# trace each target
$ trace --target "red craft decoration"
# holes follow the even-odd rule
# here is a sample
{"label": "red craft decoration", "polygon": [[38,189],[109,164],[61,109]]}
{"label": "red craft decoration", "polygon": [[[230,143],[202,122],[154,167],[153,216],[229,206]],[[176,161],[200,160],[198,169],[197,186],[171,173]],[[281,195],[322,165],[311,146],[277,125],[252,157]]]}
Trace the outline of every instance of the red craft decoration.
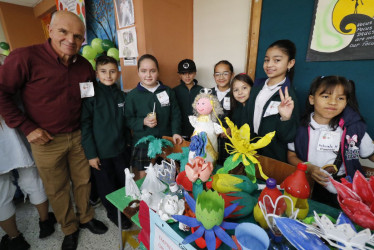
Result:
{"label": "red craft decoration", "polygon": [[342,184],[330,178],[338,193],[338,201],[342,209],[347,216],[355,223],[365,228],[370,228],[368,229],[374,230],[374,194],[373,190],[374,184],[374,178],[371,176],[369,183],[361,173],[357,170],[353,178],[353,182],[351,183],[342,178]]}
{"label": "red craft decoration", "polygon": [[139,222],[142,228],[138,236],[138,240],[143,243],[144,246],[148,249],[150,249],[150,223],[149,208],[147,204],[143,201],[141,201],[139,207]]}
{"label": "red craft decoration", "polygon": [[309,197],[310,193],[310,187],[306,177],[305,172],[307,169],[307,165],[303,163],[298,163],[296,171],[286,178],[280,186],[282,188],[289,194],[297,198],[303,199],[307,199]]}

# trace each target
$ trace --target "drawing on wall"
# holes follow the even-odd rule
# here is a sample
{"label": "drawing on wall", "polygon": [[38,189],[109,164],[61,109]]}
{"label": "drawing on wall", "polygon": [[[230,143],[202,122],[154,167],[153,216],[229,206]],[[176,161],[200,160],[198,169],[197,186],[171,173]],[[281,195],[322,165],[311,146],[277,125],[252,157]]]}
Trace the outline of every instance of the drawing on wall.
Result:
{"label": "drawing on wall", "polygon": [[116,3],[117,17],[119,25],[119,28],[122,28],[127,27],[134,24],[134,10],[133,1],[131,0],[116,0],[115,3]]}
{"label": "drawing on wall", "polygon": [[115,23],[114,5],[112,0],[86,0],[87,22],[87,39],[89,44],[95,38],[99,38],[103,40],[106,39],[111,40],[115,47],[118,47],[117,38],[116,28]]}
{"label": "drawing on wall", "polygon": [[[86,17],[85,2],[82,0],[55,0],[56,2],[57,11],[58,10],[66,10],[74,13],[77,14],[84,23],[86,26]],[[87,30],[85,36],[87,39]],[[86,41],[83,43],[86,44],[87,40],[86,38]]]}
{"label": "drawing on wall", "polygon": [[370,0],[316,0],[315,5],[313,22],[312,24],[306,61],[334,61],[353,60],[374,59],[374,1]]}
{"label": "drawing on wall", "polygon": [[124,29],[118,31],[119,43],[119,54],[120,58],[124,58],[126,60],[132,61],[138,56],[137,43],[137,39],[135,27],[133,27]]}

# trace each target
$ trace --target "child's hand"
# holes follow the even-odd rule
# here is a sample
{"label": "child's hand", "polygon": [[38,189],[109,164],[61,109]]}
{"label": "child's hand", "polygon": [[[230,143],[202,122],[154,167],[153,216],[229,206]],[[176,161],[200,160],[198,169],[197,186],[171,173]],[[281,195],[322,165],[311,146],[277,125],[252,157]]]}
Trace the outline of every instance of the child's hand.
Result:
{"label": "child's hand", "polygon": [[174,144],[181,144],[183,141],[182,135],[181,137],[179,134],[174,134],[173,136],[173,140]]}
{"label": "child's hand", "polygon": [[144,119],[144,122],[143,122],[145,126],[147,126],[151,128],[155,128],[153,127],[157,126],[157,119],[153,116],[154,117],[150,116],[146,116]]}
{"label": "child's hand", "polygon": [[94,168],[98,170],[100,170],[99,166],[101,165],[100,160],[98,157],[94,158],[89,160],[89,165]]}
{"label": "child's hand", "polygon": [[329,175],[321,171],[320,172],[320,167],[310,164],[308,164],[308,172],[311,173],[312,178],[321,185],[324,186],[326,186],[329,181]]}
{"label": "child's hand", "polygon": [[279,89],[279,93],[281,101],[281,103],[278,107],[278,110],[280,115],[282,119],[282,121],[286,121],[290,119],[294,108],[294,101],[293,101],[291,96],[289,96],[288,89],[288,87],[286,87],[285,90],[285,94],[283,94],[282,89]]}

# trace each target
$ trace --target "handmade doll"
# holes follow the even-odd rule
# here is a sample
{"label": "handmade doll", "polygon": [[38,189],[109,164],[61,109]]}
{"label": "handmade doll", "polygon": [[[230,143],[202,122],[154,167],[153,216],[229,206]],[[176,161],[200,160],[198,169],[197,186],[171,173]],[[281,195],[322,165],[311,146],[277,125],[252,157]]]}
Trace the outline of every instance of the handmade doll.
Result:
{"label": "handmade doll", "polygon": [[[211,90],[206,88],[201,90],[201,94],[197,95],[192,105],[193,109],[195,115],[189,116],[189,120],[194,129],[191,140],[191,144],[194,144],[194,139],[199,137],[202,132],[206,133],[205,151],[205,155],[197,155],[195,150],[190,147],[189,159],[193,159],[196,155],[205,158],[205,161],[214,163],[218,158],[218,153],[217,136],[223,132],[222,127],[217,122],[217,117],[222,114],[223,114],[223,110],[218,100],[215,96],[211,94]],[[194,136],[198,136],[194,138]]]}

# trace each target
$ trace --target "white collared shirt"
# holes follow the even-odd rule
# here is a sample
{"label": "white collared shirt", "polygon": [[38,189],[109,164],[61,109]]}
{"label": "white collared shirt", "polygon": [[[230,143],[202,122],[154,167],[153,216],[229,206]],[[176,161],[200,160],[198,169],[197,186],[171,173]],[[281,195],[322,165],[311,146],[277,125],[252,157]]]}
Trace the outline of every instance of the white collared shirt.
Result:
{"label": "white collared shirt", "polygon": [[265,82],[265,83],[262,89],[257,96],[255,102],[254,116],[253,119],[254,131],[257,135],[261,121],[264,107],[268,100],[280,89],[282,85],[286,80],[286,78],[280,82],[275,85],[271,86],[267,86],[269,79],[269,77]]}
{"label": "white collared shirt", "polygon": [[149,91],[153,93],[155,92],[160,85],[158,82],[157,85],[154,87],[150,88],[145,85],[143,85],[140,81],[140,85]]}
{"label": "white collared shirt", "polygon": [[223,92],[218,89],[218,87],[215,87],[215,90],[217,94],[217,97],[220,103],[222,100],[230,90],[230,88],[229,88],[225,91],[223,91]]}
{"label": "white collared shirt", "polygon": [[[313,119],[314,113],[312,113],[310,117],[310,126],[309,143],[308,161],[314,165],[319,166],[317,167],[322,167],[328,164],[333,164],[337,156],[337,152],[331,151],[323,151],[317,150],[319,138],[320,138],[320,134],[324,131],[335,131],[327,124],[319,124]],[[362,137],[361,143],[359,149],[361,157],[367,157],[371,155],[374,151],[374,145],[372,140],[366,132],[363,138]],[[339,170],[338,172],[338,176],[344,175],[345,173],[344,165],[342,164],[341,166],[337,166]],[[339,133],[339,145],[343,131],[338,125],[335,132]],[[288,149],[295,152],[295,147],[294,143],[288,143]]]}

